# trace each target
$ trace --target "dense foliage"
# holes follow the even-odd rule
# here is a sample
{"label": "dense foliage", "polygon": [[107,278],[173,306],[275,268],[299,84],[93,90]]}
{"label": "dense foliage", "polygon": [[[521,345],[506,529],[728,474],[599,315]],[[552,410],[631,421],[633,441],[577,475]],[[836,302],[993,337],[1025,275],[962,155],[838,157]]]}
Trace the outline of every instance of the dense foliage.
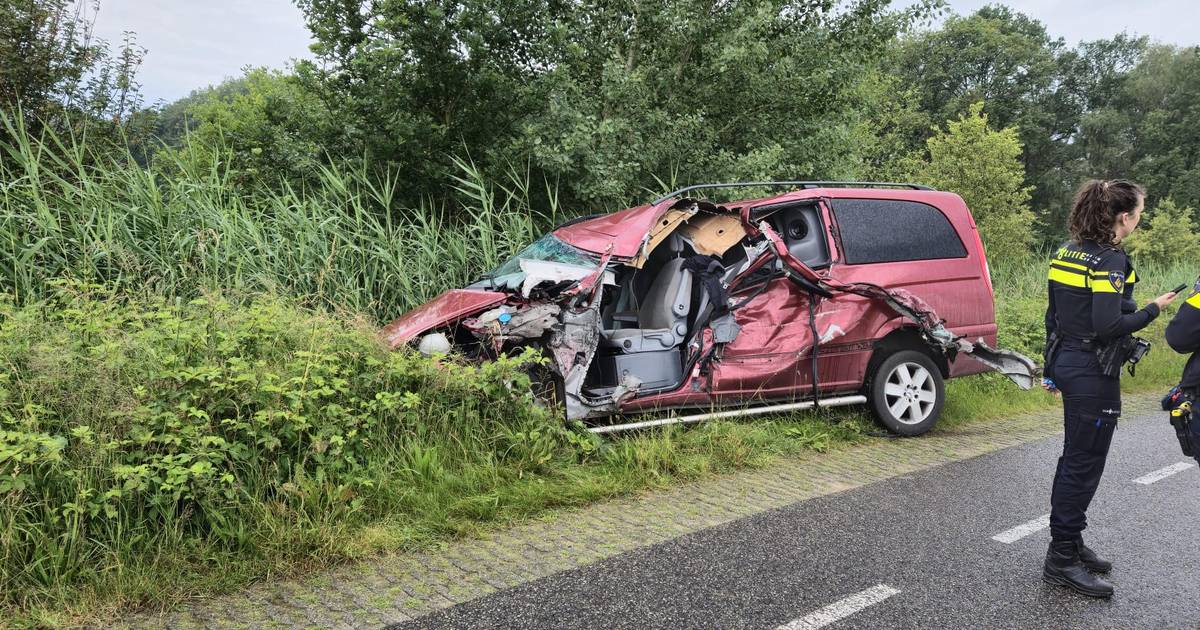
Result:
{"label": "dense foliage", "polygon": [[1127,244],[1127,248],[1139,262],[1151,261],[1165,263],[1175,263],[1195,261],[1200,255],[1200,236],[1192,208],[1181,207],[1169,198],[1159,204],[1154,211],[1145,216],[1139,228],[1130,238]]}
{"label": "dense foliage", "polygon": [[[552,203],[578,214],[640,203],[663,189],[703,180],[922,177],[907,166],[948,123],[967,115],[979,101],[994,131],[1010,129],[1018,141],[1022,181],[1004,194],[1030,196],[1001,221],[1028,223],[1032,211],[1033,245],[1050,245],[1060,239],[1073,190],[1088,176],[1131,177],[1149,186],[1151,208],[1168,196],[1186,208],[1200,205],[1197,127],[1190,104],[1200,95],[1198,49],[1163,46],[1122,34],[1070,47],[1038,21],[999,4],[929,25],[940,9],[932,0],[897,11],[885,0],[749,0],[731,3],[578,3],[555,0],[387,1],[297,0],[313,35],[316,58],[285,72],[260,69],[159,108],[141,108],[135,74],[142,52],[131,39],[115,53],[90,35],[91,4],[64,0],[10,0],[0,28],[0,91],[8,107],[20,106],[25,127],[37,138],[44,123],[61,135],[75,135],[90,117],[91,150],[99,149],[95,137],[124,138],[132,145],[126,156],[168,172],[178,163],[202,168],[219,161],[230,185],[246,191],[320,187],[325,167],[358,172],[374,181],[399,182],[382,214],[406,217],[435,207],[444,217],[463,217],[465,206],[449,180],[464,160],[493,182],[517,172],[530,183],[530,206],[543,214]],[[143,132],[153,120],[162,145],[146,141]],[[74,126],[63,124],[65,108],[74,112]]]}
{"label": "dense foliage", "polygon": [[329,140],[340,154],[365,152],[373,161],[392,164],[417,193],[433,194],[453,155],[468,152],[490,173],[509,164],[529,164],[537,177],[559,182],[570,202],[595,207],[632,204],[663,180],[753,179],[824,174],[849,175],[853,169],[853,148],[846,140],[856,119],[859,78],[919,9],[900,14],[887,13],[885,0],[818,1],[758,0],[715,4],[690,0],[667,3],[598,3],[543,0],[400,1],[363,3],[340,0],[299,0],[317,42],[318,62],[301,62],[296,70],[302,84],[320,96],[343,126]]}
{"label": "dense foliage", "polygon": [[317,316],[263,297],[238,308],[217,296],[187,302],[123,299],[91,286],[68,284],[33,309],[0,302],[0,575],[0,611],[29,593],[101,581],[105,568],[119,563],[130,569],[152,565],[160,550],[175,548],[200,560],[207,554],[261,553],[264,548],[301,554],[333,530],[387,516],[424,522],[429,493],[479,481],[449,476],[473,464],[488,469],[493,485],[578,449],[561,423],[526,401],[530,377],[520,368],[531,358],[504,359],[481,367],[432,363],[407,352],[389,353],[369,330],[349,320]]}

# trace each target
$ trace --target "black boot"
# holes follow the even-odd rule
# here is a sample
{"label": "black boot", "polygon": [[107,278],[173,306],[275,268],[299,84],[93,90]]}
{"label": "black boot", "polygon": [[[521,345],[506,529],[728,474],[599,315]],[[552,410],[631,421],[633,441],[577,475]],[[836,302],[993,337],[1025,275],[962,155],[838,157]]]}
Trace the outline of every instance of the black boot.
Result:
{"label": "black boot", "polygon": [[1076,541],[1052,541],[1048,550],[1044,565],[1043,580],[1048,583],[1068,587],[1080,593],[1093,597],[1111,597],[1114,591],[1113,586],[1103,579],[1089,573],[1080,560],[1079,547],[1080,543]]}
{"label": "black boot", "polygon": [[1080,541],[1078,545],[1079,558],[1084,567],[1088,570],[1095,573],[1106,574],[1110,572],[1112,568],[1112,563],[1099,557],[1095,552]]}

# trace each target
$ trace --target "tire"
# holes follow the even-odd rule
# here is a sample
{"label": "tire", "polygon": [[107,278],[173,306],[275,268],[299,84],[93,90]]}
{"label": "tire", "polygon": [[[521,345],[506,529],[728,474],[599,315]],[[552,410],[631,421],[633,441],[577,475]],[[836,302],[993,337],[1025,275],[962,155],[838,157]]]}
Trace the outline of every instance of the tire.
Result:
{"label": "tire", "polygon": [[914,350],[900,350],[889,356],[879,364],[871,378],[868,394],[869,403],[876,418],[891,432],[905,436],[921,435],[932,428],[940,416],[945,400],[944,382],[940,371],[928,355]]}

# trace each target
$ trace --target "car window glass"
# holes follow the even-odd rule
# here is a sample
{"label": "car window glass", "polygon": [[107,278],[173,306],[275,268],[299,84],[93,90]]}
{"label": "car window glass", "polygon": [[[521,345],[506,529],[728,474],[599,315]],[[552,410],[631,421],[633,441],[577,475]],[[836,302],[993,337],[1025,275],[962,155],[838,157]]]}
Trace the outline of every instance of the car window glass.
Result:
{"label": "car window glass", "polygon": [[968,254],[961,240],[945,215],[933,206],[917,202],[897,200],[857,199],[834,199],[831,204],[840,234],[846,262],[852,264],[861,264],[964,257]]}
{"label": "car window glass", "polygon": [[486,278],[493,278],[520,272],[520,260],[531,260],[562,263],[583,266],[592,266],[596,265],[596,260],[585,252],[560,240],[552,234],[547,234],[522,250],[495,269],[484,276]]}

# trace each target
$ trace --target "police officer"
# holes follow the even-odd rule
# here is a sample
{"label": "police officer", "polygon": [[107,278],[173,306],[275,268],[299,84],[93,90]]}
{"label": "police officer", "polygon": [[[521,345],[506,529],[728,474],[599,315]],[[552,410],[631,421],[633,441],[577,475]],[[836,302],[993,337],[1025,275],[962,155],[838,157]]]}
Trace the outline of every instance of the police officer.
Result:
{"label": "police officer", "polygon": [[1078,189],[1068,221],[1071,240],[1060,247],[1051,259],[1048,280],[1049,301],[1046,316],[1047,341],[1046,374],[1049,388],[1062,391],[1064,414],[1064,447],[1058,462],[1052,488],[1050,526],[1052,539],[1044,562],[1043,580],[1095,597],[1110,597],[1114,591],[1111,584],[1094,573],[1107,573],[1112,566],[1084,544],[1080,533],[1086,528],[1086,512],[1100,481],[1120,411],[1119,373],[1122,361],[1101,361],[1098,353],[1148,325],[1176,296],[1172,293],[1164,294],[1139,310],[1132,297],[1137,276],[1120,243],[1137,227],[1144,204],[1144,189],[1125,180],[1091,180]]}
{"label": "police officer", "polygon": [[[1183,372],[1179,387],[1187,398],[1194,402],[1200,401],[1200,279],[1195,287],[1198,292],[1187,299],[1168,325],[1166,331],[1166,341],[1173,350],[1180,353],[1191,353]],[[1190,423],[1190,431],[1185,432],[1192,452],[1189,454],[1200,461],[1200,452],[1196,449],[1200,444],[1200,418],[1193,414]]]}

